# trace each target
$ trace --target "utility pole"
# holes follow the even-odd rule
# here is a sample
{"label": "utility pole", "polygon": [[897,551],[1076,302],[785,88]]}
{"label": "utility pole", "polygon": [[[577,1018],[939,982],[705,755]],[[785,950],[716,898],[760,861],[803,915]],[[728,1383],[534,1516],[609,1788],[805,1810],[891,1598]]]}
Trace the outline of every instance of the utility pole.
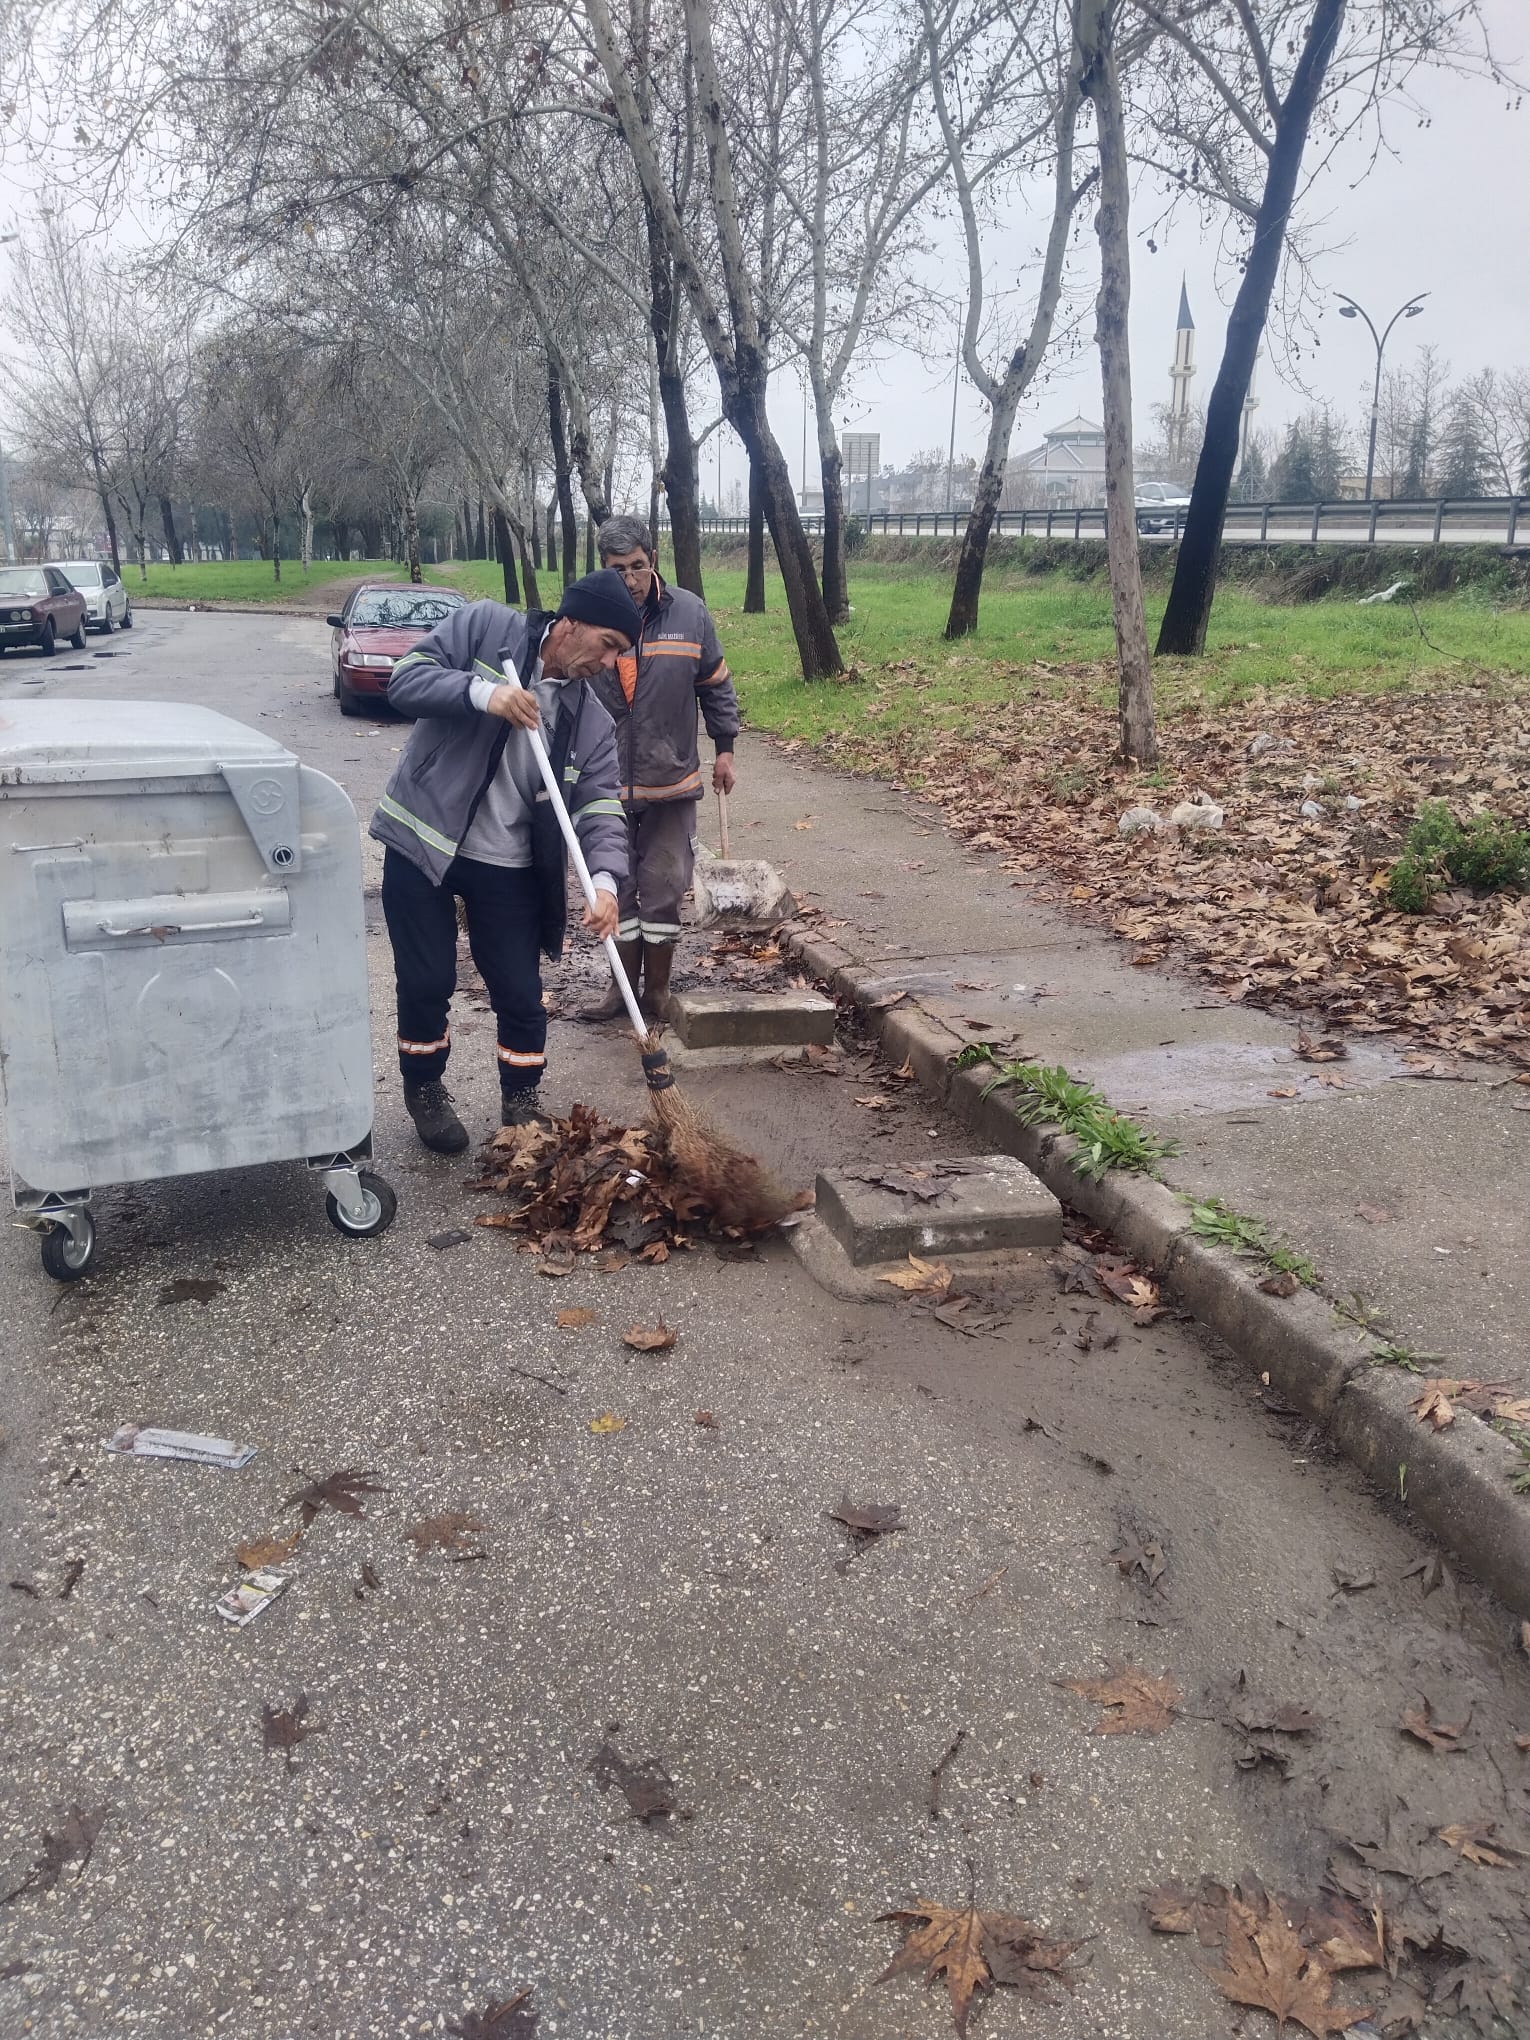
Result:
{"label": "utility pole", "polygon": [[1379,415],[1379,404],[1384,348],[1394,326],[1400,318],[1411,318],[1423,312],[1423,300],[1430,292],[1415,294],[1398,309],[1379,336],[1371,318],[1356,301],[1342,293],[1335,293],[1340,299],[1340,317],[1363,319],[1371,334],[1376,350],[1375,374],[1370,419],[1364,501],[1372,501],[1374,471]]}

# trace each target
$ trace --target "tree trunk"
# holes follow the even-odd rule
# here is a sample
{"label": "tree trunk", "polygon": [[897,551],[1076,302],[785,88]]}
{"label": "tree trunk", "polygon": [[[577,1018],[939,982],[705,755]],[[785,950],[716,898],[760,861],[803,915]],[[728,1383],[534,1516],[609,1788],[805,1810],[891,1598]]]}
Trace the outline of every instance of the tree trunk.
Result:
{"label": "tree trunk", "polygon": [[1243,412],[1282,256],[1288,222],[1311,120],[1342,24],[1346,0],[1317,0],[1304,46],[1276,124],[1266,181],[1243,276],[1229,320],[1224,350],[1207,407],[1205,431],[1170,593],[1157,640],[1157,654],[1191,656],[1202,653],[1213,602],[1222,528],[1234,478]]}
{"label": "tree trunk", "polygon": [[831,621],[837,624],[848,620],[849,610],[845,533],[846,524],[842,458],[831,420],[819,419],[819,449],[823,496],[822,590],[826,609]]}
{"label": "tree trunk", "polygon": [[314,523],[311,486],[305,485],[301,493],[299,506],[301,519],[301,563],[305,577],[312,566]]}
{"label": "tree trunk", "polygon": [[270,518],[271,547],[270,554],[273,564],[273,577],[275,582],[279,583],[281,578],[281,568],[279,512],[273,509]]}
{"label": "tree trunk", "polygon": [[990,409],[989,428],[983,461],[976,479],[973,502],[964,533],[956,570],[951,603],[944,635],[950,641],[971,633],[977,629],[980,597],[986,562],[986,552],[1003,491],[1014,418],[1020,397],[1019,379],[1006,377],[1000,387],[999,399]]}
{"label": "tree trunk", "polygon": [[531,505],[528,525],[532,562],[535,571],[540,572],[543,565],[540,531],[540,520],[537,510],[533,478],[528,470],[526,481],[526,500]]}
{"label": "tree trunk", "polygon": [[[644,205],[648,239],[651,312],[650,322],[655,344],[659,393],[665,424],[666,446],[661,478],[670,524],[675,582],[704,600],[696,449],[689,416],[684,373],[679,344],[682,321],[675,294],[673,262],[645,193]],[[657,487],[654,492],[653,538],[658,543]]]}
{"label": "tree trunk", "polygon": [[420,584],[423,578],[421,565],[417,501],[412,491],[405,496],[403,508],[404,534],[410,584]]}
{"label": "tree trunk", "polygon": [[471,506],[465,495],[461,505],[461,522],[463,538],[462,555],[465,562],[473,558],[473,524]]}
{"label": "tree trunk", "polygon": [[178,567],[184,564],[184,550],[177,530],[172,502],[168,494],[160,493],[158,503],[162,528],[173,566]]}
{"label": "tree trunk", "polygon": [[480,496],[478,500],[478,510],[475,539],[476,543],[476,557],[481,560],[487,559],[488,555],[487,535],[484,499]]}
{"label": "tree trunk", "polygon": [[725,415],[743,440],[752,468],[760,473],[764,512],[780,569],[804,680],[823,678],[842,671],[844,666],[817,580],[811,546],[801,522],[787,464],[767,420],[763,372],[746,385],[735,372],[724,379],[719,371]]}
{"label": "tree trunk", "polygon": [[758,467],[751,461],[748,482],[748,521],[746,585],[742,610],[747,614],[763,614],[766,608],[765,585],[764,512],[763,492]]}
{"label": "tree trunk", "polygon": [[578,528],[574,504],[561,389],[557,371],[550,371],[547,384],[549,428],[553,458],[555,493],[562,526],[562,580],[565,587],[575,578],[577,569]]}
{"label": "tree trunk", "polygon": [[548,501],[545,513],[544,532],[544,546],[547,571],[551,574],[557,574],[559,570],[556,523],[557,504],[555,498]]}
{"label": "tree trunk", "polygon": [[231,511],[224,509],[223,516],[226,533],[226,559],[231,562],[237,558],[237,540],[235,522]]}
{"label": "tree trunk", "polygon": [[121,572],[121,557],[118,531],[101,465],[93,450],[93,459],[96,471],[97,491],[106,525],[110,553],[114,569],[120,578]]}
{"label": "tree trunk", "polygon": [[520,595],[515,566],[514,542],[507,518],[501,504],[495,503],[493,510],[493,525],[504,581],[504,600],[510,607],[519,607]]}
{"label": "tree trunk", "polygon": [[663,492],[659,467],[655,466],[651,473],[648,525],[656,550],[661,546],[661,520],[663,512]]}
{"label": "tree trunk", "polygon": [[591,516],[587,516],[585,522],[585,572],[587,575],[596,571],[596,520]]}
{"label": "tree trunk", "polygon": [[1128,324],[1130,298],[1129,221],[1129,173],[1123,115],[1111,36],[1112,0],[1085,0],[1080,12],[1079,41],[1084,58],[1084,88],[1095,108],[1100,184],[1096,228],[1100,246],[1101,276],[1096,305],[1096,335],[1101,364],[1105,452],[1107,553],[1119,671],[1120,749],[1125,761],[1146,767],[1156,761],[1151,668],[1144,613],[1134,487],[1131,388]]}

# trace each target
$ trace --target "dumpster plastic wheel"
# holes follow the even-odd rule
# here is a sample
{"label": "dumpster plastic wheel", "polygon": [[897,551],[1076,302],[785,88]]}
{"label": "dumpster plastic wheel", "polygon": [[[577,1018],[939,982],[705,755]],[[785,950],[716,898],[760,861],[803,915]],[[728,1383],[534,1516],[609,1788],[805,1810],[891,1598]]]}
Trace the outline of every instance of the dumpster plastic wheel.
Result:
{"label": "dumpster plastic wheel", "polygon": [[366,1208],[364,1215],[358,1220],[346,1214],[332,1193],[326,1195],[326,1212],[332,1224],[347,1238],[371,1238],[383,1233],[393,1223],[397,1210],[397,1194],[386,1180],[368,1169],[357,1172]]}
{"label": "dumpster plastic wheel", "polygon": [[41,1235],[40,1246],[42,1264],[45,1272],[57,1282],[73,1282],[88,1272],[94,1260],[96,1248],[96,1236],[92,1220],[87,1215],[82,1218],[83,1239],[79,1241],[65,1226],[53,1226]]}

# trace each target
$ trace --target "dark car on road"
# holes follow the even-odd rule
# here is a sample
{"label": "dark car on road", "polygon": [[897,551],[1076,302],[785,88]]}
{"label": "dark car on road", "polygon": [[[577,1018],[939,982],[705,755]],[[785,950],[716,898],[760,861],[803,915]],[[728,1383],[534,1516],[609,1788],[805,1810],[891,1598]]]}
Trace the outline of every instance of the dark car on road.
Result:
{"label": "dark car on road", "polygon": [[66,639],[77,649],[85,649],[86,600],[57,568],[42,566],[0,567],[0,651],[18,647],[39,648],[44,655],[52,655],[60,638]]}
{"label": "dark car on road", "polygon": [[334,695],[344,715],[358,715],[383,707],[394,663],[467,599],[455,589],[430,585],[362,583],[352,591],[341,611],[326,618],[332,630],[332,671]]}

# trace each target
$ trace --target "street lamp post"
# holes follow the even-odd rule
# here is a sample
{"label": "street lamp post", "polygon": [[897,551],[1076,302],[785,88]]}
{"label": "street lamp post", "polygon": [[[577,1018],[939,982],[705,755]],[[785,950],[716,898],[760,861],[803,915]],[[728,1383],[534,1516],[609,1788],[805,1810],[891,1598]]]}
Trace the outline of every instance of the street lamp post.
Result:
{"label": "street lamp post", "polygon": [[1422,302],[1430,293],[1417,293],[1401,306],[1379,335],[1371,318],[1356,301],[1342,293],[1335,293],[1340,299],[1340,317],[1363,319],[1371,334],[1376,350],[1376,364],[1370,420],[1367,464],[1364,501],[1371,502],[1379,415],[1379,404],[1384,347],[1391,332],[1400,317],[1411,318],[1420,314],[1424,308]]}

